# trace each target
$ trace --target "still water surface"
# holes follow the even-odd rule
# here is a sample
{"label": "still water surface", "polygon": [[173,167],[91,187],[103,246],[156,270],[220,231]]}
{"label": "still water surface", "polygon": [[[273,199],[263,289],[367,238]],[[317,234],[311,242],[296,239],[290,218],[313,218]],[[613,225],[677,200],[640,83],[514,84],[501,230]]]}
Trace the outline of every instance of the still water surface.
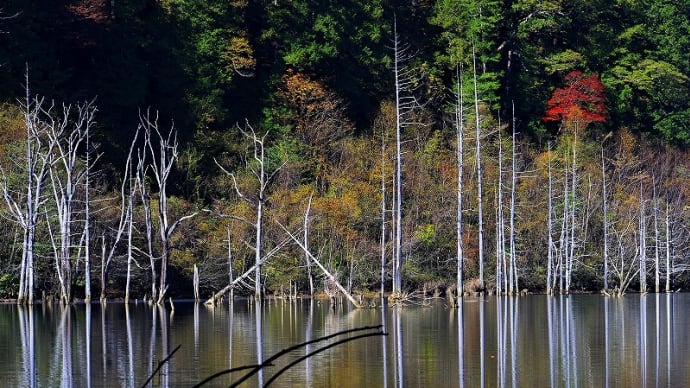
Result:
{"label": "still water surface", "polygon": [[[257,363],[290,346],[352,328],[382,324],[387,335],[360,339],[330,348],[298,364],[272,382],[273,387],[610,387],[690,387],[690,294],[652,295],[609,298],[596,295],[503,297],[466,299],[458,309],[450,309],[439,299],[424,307],[353,309],[339,304],[334,309],[326,302],[299,300],[295,302],[267,301],[261,307],[242,299],[215,309],[198,304],[177,302],[174,314],[168,306],[156,308],[116,303],[71,306],[67,308],[37,305],[31,308],[0,305],[0,385],[12,387],[86,387],[141,386],[166,356],[180,345],[180,349],[159,369],[149,386],[190,387],[219,371]],[[250,387],[265,385],[279,369],[305,354],[344,337],[338,337],[327,342],[313,344],[280,358],[245,383]],[[246,372],[236,372],[211,381],[207,386],[228,386]]]}

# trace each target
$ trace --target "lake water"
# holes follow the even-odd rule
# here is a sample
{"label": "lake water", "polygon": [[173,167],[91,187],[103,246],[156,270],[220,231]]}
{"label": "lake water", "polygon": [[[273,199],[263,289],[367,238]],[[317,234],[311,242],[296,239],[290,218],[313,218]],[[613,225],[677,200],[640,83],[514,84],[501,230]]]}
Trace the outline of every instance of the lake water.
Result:
{"label": "lake water", "polygon": [[[151,375],[149,386],[189,387],[220,371],[258,363],[289,347],[344,330],[382,324],[386,335],[376,335],[376,329],[354,332],[302,347],[279,358],[246,381],[243,386],[302,387],[631,387],[669,387],[690,386],[690,294],[651,295],[610,298],[597,295],[498,297],[466,299],[457,310],[448,308],[442,300],[432,300],[430,306],[411,305],[401,308],[353,309],[339,303],[333,309],[328,302],[306,300],[290,301],[267,301],[259,306],[242,299],[213,309],[200,304],[177,302],[173,314],[169,306],[156,308],[141,304],[74,305],[67,308],[38,305],[31,308],[9,305],[0,307],[0,385],[12,387],[47,387],[64,386],[87,387],[142,386]],[[303,356],[341,340],[363,334],[372,335],[331,347],[299,363],[271,381],[279,370]],[[248,372],[242,370],[212,380],[204,386],[228,386]],[[178,350],[154,373],[160,362],[179,346]]]}

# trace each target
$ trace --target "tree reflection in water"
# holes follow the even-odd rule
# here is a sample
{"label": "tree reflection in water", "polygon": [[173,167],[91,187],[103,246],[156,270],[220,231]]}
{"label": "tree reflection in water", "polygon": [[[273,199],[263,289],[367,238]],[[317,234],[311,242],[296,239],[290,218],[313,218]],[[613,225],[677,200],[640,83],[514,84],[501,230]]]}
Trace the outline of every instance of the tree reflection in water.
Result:
{"label": "tree reflection in water", "polygon": [[[190,386],[217,372],[267,360],[265,352],[307,344],[263,369],[263,385],[271,381],[275,387],[292,385],[334,387],[344,381],[351,386],[403,386],[416,385],[453,387],[580,386],[676,386],[690,380],[690,371],[683,365],[690,351],[690,340],[682,329],[690,325],[690,314],[683,307],[690,303],[688,294],[647,295],[616,297],[589,295],[466,298],[453,310],[439,302],[431,307],[409,306],[357,310],[341,303],[332,310],[328,302],[308,301],[271,302],[264,307],[242,300],[226,305],[204,308],[180,301],[171,320],[169,307],[117,303],[61,306],[49,304],[31,307],[0,304],[0,327],[6,328],[0,338],[0,380],[6,386],[141,386],[148,376],[154,375],[151,386]],[[313,342],[328,334],[381,323],[390,337],[343,344],[337,341],[360,335],[353,333],[321,343]],[[248,372],[227,373],[213,384],[233,384]],[[179,344],[182,349],[155,374],[156,366]],[[281,378],[273,379],[278,370],[296,362]],[[250,384],[258,385],[258,369],[252,375]],[[319,351],[318,356],[301,358]]]}
{"label": "tree reflection in water", "polygon": [[28,306],[17,306],[18,312],[19,323],[23,365],[22,366],[22,375],[18,380],[23,387],[36,387],[36,375],[34,331],[34,308],[32,304]]}

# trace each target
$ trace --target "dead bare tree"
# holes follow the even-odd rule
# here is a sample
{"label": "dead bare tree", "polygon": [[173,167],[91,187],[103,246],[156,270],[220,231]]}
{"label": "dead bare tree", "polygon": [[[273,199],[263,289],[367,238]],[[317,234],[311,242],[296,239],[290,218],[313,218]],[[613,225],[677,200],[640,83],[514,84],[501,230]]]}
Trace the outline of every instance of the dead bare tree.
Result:
{"label": "dead bare tree", "polygon": [[546,287],[547,295],[552,295],[555,287],[554,258],[553,256],[554,252],[553,229],[553,188],[552,165],[551,158],[552,154],[551,145],[549,141],[547,150],[548,166],[548,197],[547,195],[548,206],[547,229],[548,227],[547,276]]}
{"label": "dead bare tree", "polygon": [[0,173],[2,177],[0,188],[7,205],[10,216],[23,229],[23,247],[19,277],[20,281],[17,304],[34,304],[34,252],[35,232],[41,210],[46,200],[43,191],[49,169],[54,161],[53,154],[54,142],[46,136],[46,125],[43,119],[45,112],[51,110],[44,107],[45,102],[44,98],[32,97],[30,93],[27,70],[25,78],[25,99],[21,104],[22,112],[24,116],[26,135],[26,153],[21,167],[22,173],[25,177],[25,185],[19,189],[14,189],[10,184],[8,174],[3,166],[0,166]]}
{"label": "dead bare tree", "polygon": [[[304,244],[308,252],[309,246],[309,218],[312,202],[313,197],[313,193],[311,193],[308,202],[304,218]],[[310,296],[314,296],[314,280],[312,270],[312,263],[311,259],[309,255],[305,253],[305,258],[307,269],[307,275],[309,284],[309,288]]]}
{"label": "dead bare tree", "polygon": [[402,44],[397,31],[397,21],[394,21],[393,56],[393,67],[395,88],[396,136],[395,191],[394,217],[395,230],[392,280],[392,297],[397,298],[402,292],[402,267],[403,263],[402,250],[403,243],[402,228],[402,162],[402,132],[404,128],[413,124],[411,116],[419,104],[413,93],[418,86],[410,68],[404,65],[412,58],[409,46]]}
{"label": "dead bare tree", "polygon": [[[120,204],[118,214],[118,223],[115,227],[115,233],[109,249],[106,247],[105,236],[102,236],[102,249],[100,278],[101,288],[100,298],[101,302],[105,301],[108,269],[124,233],[125,229],[129,230],[128,237],[131,236],[131,223],[133,208],[133,201],[136,190],[136,186],[133,180],[133,154],[135,145],[138,138],[139,131],[137,129],[131,143],[125,164],[125,168],[121,185],[120,186]],[[131,256],[131,244],[128,244],[128,264]],[[126,295],[125,299],[128,300],[127,296],[129,287],[126,287]],[[128,277],[127,286],[129,283],[129,275]]]}
{"label": "dead bare tree", "polygon": [[88,170],[82,161],[80,154],[80,149],[93,125],[96,109],[92,102],[86,102],[75,105],[63,105],[60,113],[45,111],[46,120],[47,136],[55,145],[54,149],[56,161],[49,171],[50,180],[55,204],[55,213],[58,225],[59,240],[50,235],[56,257],[56,271],[60,285],[61,301],[64,305],[70,303],[72,298],[73,252],[74,247],[72,226],[74,222],[76,198],[75,197],[87,174]]}
{"label": "dead bare tree", "polygon": [[[157,279],[157,274],[155,257],[153,253],[153,225],[150,189],[146,179],[147,171],[147,153],[145,147],[137,150],[137,162],[135,184],[136,190],[139,194],[144,212],[144,229],[146,244],[146,249],[145,254],[149,259],[149,267],[151,271],[151,302],[156,301],[158,296]],[[131,246],[131,238],[130,240],[130,248]]]}
{"label": "dead bare tree", "polygon": [[462,296],[464,272],[464,254],[463,231],[463,186],[464,164],[464,118],[462,84],[462,74],[458,65],[456,77],[457,79],[456,90],[455,119],[456,133],[457,175],[457,191],[456,228],[456,259],[457,263],[456,272],[456,287],[458,297]]}
{"label": "dead bare tree", "polygon": [[[496,275],[496,287],[497,295],[500,295],[502,288],[505,293],[509,293],[508,287],[502,287],[502,283],[507,280],[509,276],[506,263],[505,240],[505,220],[503,212],[504,205],[503,194],[503,151],[500,120],[499,122],[498,137],[498,181],[496,189]],[[512,294],[512,280],[510,284]]]}
{"label": "dead bare tree", "polygon": [[519,291],[517,264],[516,227],[515,223],[516,213],[516,202],[517,180],[518,175],[517,166],[517,134],[516,130],[517,125],[516,120],[514,102],[512,108],[512,125],[511,123],[512,132],[511,141],[512,145],[511,164],[511,187],[510,202],[509,225],[510,230],[509,235],[510,259],[510,284],[511,293],[517,294]]}
{"label": "dead bare tree", "polygon": [[639,244],[638,247],[639,271],[640,293],[643,294],[647,293],[647,252],[646,238],[647,230],[646,201],[643,197],[642,184],[642,179],[640,182],[640,210],[639,217],[638,240]]}
{"label": "dead bare tree", "polygon": [[603,292],[608,295],[609,287],[608,279],[609,275],[609,230],[608,207],[608,201],[606,175],[604,153],[604,149],[602,144],[601,153],[601,161],[602,183],[602,194],[603,216],[603,245],[604,270],[603,279],[604,287]]}
{"label": "dead bare tree", "polygon": [[383,300],[385,293],[385,279],[386,257],[386,223],[387,219],[386,215],[387,211],[386,206],[386,152],[385,142],[386,144],[385,130],[382,130],[381,138],[381,225],[380,248],[380,295]]}
{"label": "dead bare tree", "polygon": [[216,162],[223,172],[232,178],[234,188],[239,198],[255,209],[255,219],[251,221],[239,216],[228,216],[241,221],[255,229],[255,245],[253,248],[255,254],[254,275],[254,288],[255,298],[260,299],[262,295],[261,278],[261,273],[263,241],[263,232],[264,212],[267,200],[267,190],[272,179],[283,166],[283,164],[275,169],[271,172],[267,171],[266,148],[266,139],[269,133],[265,132],[261,137],[247,121],[244,128],[238,127],[240,131],[251,144],[250,149],[252,160],[246,162],[246,166],[257,180],[258,187],[255,193],[250,197],[241,191],[235,175],[224,168],[220,163]]}
{"label": "dead bare tree", "polygon": [[[167,185],[169,176],[178,157],[178,145],[174,123],[166,135],[159,130],[157,111],[153,117],[148,109],[145,114],[139,114],[140,121],[139,128],[144,132],[144,147],[148,149],[151,159],[149,166],[158,190],[158,231],[161,248],[160,264],[158,273],[159,283],[157,291],[152,284],[152,292],[157,293],[157,297],[151,296],[159,306],[162,302],[168,287],[167,280],[167,268],[172,248],[170,244],[171,237],[180,223],[195,216],[197,212],[182,217],[171,223],[169,218]],[[155,265],[151,269],[155,276]],[[142,181],[140,186],[145,186],[146,182]],[[157,141],[154,146],[154,136]],[[146,157],[140,156],[140,161]],[[139,169],[147,170],[144,166]],[[146,214],[150,214],[150,207]],[[144,179],[145,174],[139,177]],[[147,153],[143,150],[139,153]],[[155,284],[155,280],[151,281]]]}
{"label": "dead bare tree", "polygon": [[478,258],[480,290],[484,291],[485,287],[484,272],[484,232],[483,209],[483,196],[482,185],[483,179],[482,174],[481,151],[481,131],[480,118],[479,103],[477,79],[478,77],[476,66],[476,56],[473,45],[473,72],[474,94],[475,119],[476,139],[476,148],[475,153],[476,157],[477,179],[477,188],[478,230]]}
{"label": "dead bare tree", "polygon": [[89,131],[87,131],[86,138],[86,154],[85,167],[86,171],[84,187],[84,209],[83,232],[83,244],[79,244],[84,248],[84,277],[85,293],[84,302],[88,304],[91,302],[91,262],[90,239],[91,215],[90,210],[91,168],[93,162],[91,156],[95,148],[90,144]]}

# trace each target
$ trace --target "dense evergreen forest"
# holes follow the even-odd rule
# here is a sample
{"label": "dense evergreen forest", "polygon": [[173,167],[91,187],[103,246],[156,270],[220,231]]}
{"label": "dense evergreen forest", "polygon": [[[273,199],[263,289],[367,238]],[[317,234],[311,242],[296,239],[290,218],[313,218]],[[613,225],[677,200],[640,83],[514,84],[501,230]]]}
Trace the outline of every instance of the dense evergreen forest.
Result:
{"label": "dense evergreen forest", "polygon": [[30,303],[44,295],[63,299],[102,297],[192,297],[195,283],[204,298],[233,283],[235,293],[275,294],[329,292],[335,283],[350,291],[406,292],[449,287],[462,281],[466,291],[563,293],[581,291],[672,291],[688,286],[690,222],[690,1],[428,0],[409,1],[89,0],[6,0],[0,11],[0,154],[3,217],[0,221],[0,296]]}

